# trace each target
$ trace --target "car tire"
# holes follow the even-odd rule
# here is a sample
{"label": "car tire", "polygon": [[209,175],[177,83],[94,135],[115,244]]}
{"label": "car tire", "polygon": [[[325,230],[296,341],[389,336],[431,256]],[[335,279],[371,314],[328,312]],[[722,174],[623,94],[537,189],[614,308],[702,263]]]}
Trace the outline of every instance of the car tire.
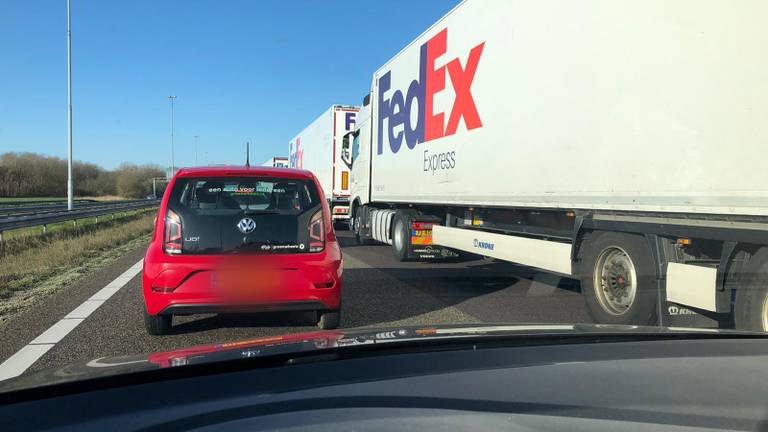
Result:
{"label": "car tire", "polygon": [[761,248],[754,254],[750,258],[744,267],[736,289],[734,315],[736,328],[742,330],[768,332],[768,248]]}
{"label": "car tire", "polygon": [[603,324],[642,325],[657,325],[657,304],[658,294],[654,262],[644,237],[637,235],[603,232],[595,232],[586,240],[581,252],[580,277],[582,290],[588,313],[595,322]]}
{"label": "car tire", "polygon": [[408,261],[409,259],[409,245],[410,239],[408,227],[409,223],[409,219],[406,214],[399,212],[395,214],[392,227],[392,245],[396,259],[401,262]]}
{"label": "car tire", "polygon": [[328,311],[326,312],[319,312],[319,317],[317,321],[317,327],[323,330],[330,330],[338,328],[340,324],[341,315],[340,311]]}
{"label": "car tire", "polygon": [[144,319],[146,330],[150,335],[165,335],[171,332],[172,325],[172,315],[150,315],[144,312]]}

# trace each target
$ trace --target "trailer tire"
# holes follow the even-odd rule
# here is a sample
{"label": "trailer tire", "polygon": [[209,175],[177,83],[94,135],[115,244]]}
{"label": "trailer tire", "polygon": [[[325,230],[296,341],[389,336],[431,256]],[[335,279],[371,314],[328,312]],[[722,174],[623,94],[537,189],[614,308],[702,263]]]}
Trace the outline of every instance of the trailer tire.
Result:
{"label": "trailer tire", "polygon": [[582,247],[580,273],[582,291],[589,314],[596,322],[605,324],[648,325],[657,323],[657,297],[656,276],[654,262],[644,237],[636,235],[607,232],[596,232],[590,236]]}
{"label": "trailer tire", "polygon": [[410,257],[409,249],[410,239],[409,231],[408,227],[410,223],[408,215],[399,211],[395,215],[392,224],[392,246],[397,260],[401,262],[408,261]]}
{"label": "trailer tire", "polygon": [[742,330],[766,332],[768,328],[768,248],[761,248],[751,257],[744,267],[736,289],[734,318],[737,329]]}

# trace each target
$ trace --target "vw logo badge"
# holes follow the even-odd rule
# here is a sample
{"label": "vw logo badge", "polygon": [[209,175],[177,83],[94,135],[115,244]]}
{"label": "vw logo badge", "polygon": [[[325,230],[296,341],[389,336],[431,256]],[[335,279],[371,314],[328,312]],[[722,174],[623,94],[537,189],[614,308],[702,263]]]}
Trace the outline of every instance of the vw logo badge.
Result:
{"label": "vw logo badge", "polygon": [[242,219],[238,222],[237,227],[243,234],[247,234],[251,232],[256,228],[256,224],[254,220],[251,218],[246,217]]}

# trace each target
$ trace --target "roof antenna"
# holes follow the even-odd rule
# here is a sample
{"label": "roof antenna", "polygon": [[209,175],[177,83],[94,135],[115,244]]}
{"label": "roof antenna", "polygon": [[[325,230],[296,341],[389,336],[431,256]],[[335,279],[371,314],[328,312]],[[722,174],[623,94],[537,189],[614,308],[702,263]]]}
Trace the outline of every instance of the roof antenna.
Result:
{"label": "roof antenna", "polygon": [[246,142],[246,162],[245,166],[248,167],[250,167],[249,156],[250,151],[249,148],[249,142]]}

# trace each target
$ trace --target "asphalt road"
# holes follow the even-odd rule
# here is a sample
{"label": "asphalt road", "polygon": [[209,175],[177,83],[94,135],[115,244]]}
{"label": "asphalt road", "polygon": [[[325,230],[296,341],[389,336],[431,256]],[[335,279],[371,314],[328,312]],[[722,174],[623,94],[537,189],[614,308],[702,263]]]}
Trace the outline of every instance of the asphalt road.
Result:
{"label": "asphalt road", "polygon": [[[340,232],[345,262],[342,320],[342,328],[432,324],[501,323],[560,323],[591,322],[578,291],[578,283],[523,267],[487,259],[476,259],[442,263],[397,263],[389,245],[358,246],[347,232]],[[29,368],[28,372],[73,362],[108,356],[138,354],[255,337],[315,330],[305,315],[215,316],[174,317],[174,333],[167,336],[149,336],[143,327],[140,273],[95,311]],[[0,364],[142,258],[143,250],[134,250],[100,272],[54,295],[0,326]]]}

